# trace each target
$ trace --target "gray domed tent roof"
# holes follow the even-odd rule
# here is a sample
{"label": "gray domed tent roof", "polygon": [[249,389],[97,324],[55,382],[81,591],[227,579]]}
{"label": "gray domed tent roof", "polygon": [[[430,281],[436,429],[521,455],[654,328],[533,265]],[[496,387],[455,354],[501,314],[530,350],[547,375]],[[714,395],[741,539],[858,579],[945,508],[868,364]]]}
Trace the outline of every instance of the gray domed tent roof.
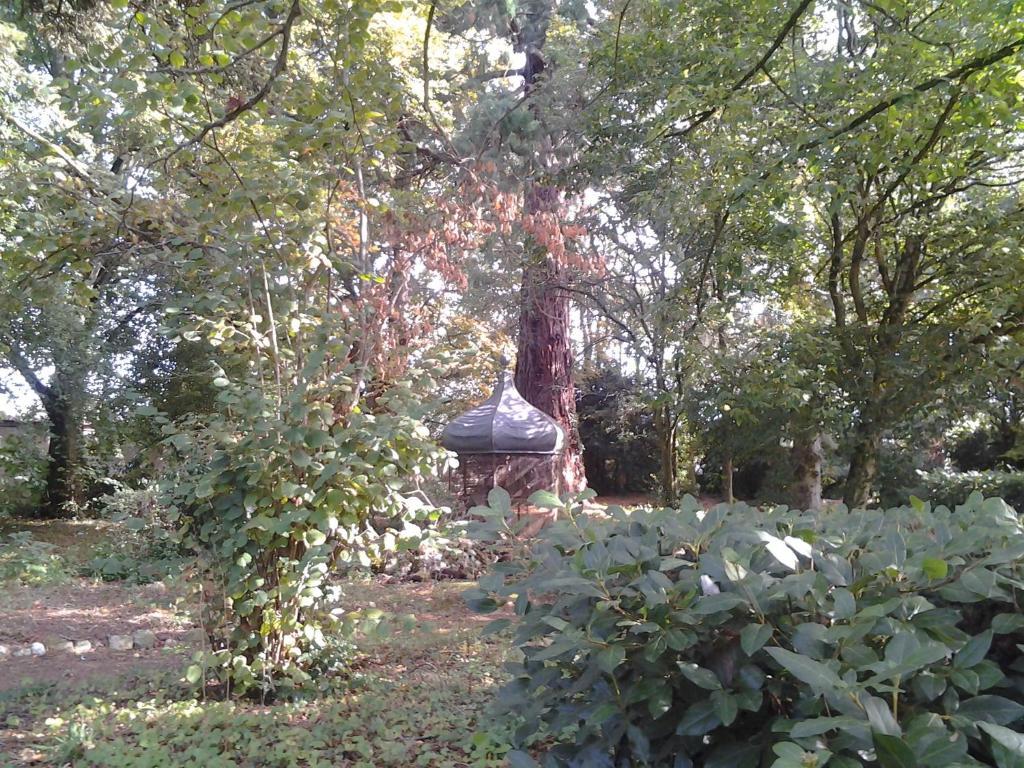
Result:
{"label": "gray domed tent roof", "polygon": [[507,372],[502,375],[490,397],[480,405],[464,413],[447,425],[442,434],[441,443],[446,448],[460,454],[556,454],[564,448],[564,432],[553,419],[526,401],[515,387],[512,375]]}

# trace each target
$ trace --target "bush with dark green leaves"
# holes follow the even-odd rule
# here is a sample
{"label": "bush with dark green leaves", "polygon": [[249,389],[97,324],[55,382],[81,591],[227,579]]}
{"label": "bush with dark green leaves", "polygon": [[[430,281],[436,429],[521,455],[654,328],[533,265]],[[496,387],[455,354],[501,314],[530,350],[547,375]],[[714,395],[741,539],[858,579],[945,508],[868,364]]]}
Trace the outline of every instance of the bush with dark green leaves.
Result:
{"label": "bush with dark green leaves", "polygon": [[[513,624],[516,659],[510,666],[514,677],[499,696],[499,707],[521,721],[511,764],[585,767],[654,766],[720,768],[788,768],[876,766],[894,768],[991,765],[1008,768],[1024,765],[1024,735],[1015,732],[1024,717],[1024,617],[1018,607],[1024,591],[1024,525],[1004,501],[974,495],[954,511],[917,502],[911,507],[817,513],[721,505],[705,511],[689,497],[678,510],[610,510],[605,520],[584,516],[570,506],[535,544],[529,559],[499,564],[467,598],[483,612],[514,600],[516,618],[499,620],[494,629]],[[483,528],[503,529],[504,496],[496,491]],[[536,502],[558,503],[545,493]]]}

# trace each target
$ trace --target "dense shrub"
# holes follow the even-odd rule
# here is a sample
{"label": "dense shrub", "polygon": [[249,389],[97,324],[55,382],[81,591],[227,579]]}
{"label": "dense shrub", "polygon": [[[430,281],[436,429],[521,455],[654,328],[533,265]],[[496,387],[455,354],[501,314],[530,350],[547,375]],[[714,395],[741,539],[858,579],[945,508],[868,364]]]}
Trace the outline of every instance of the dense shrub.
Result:
{"label": "dense shrub", "polygon": [[45,428],[28,423],[24,432],[5,435],[0,440],[0,516],[24,514],[32,512],[38,504],[45,484],[47,461],[45,445]]}
{"label": "dense shrub", "polygon": [[180,518],[184,542],[197,556],[191,571],[201,583],[205,626],[212,652],[188,670],[188,678],[197,683],[210,671],[232,690],[279,694],[318,689],[344,664],[350,645],[345,636],[346,612],[336,607],[335,590],[328,582],[328,574],[354,561],[367,568],[385,550],[397,547],[400,533],[375,531],[373,520],[402,521],[429,515],[430,510],[410,502],[403,491],[418,478],[433,471],[445,455],[431,440],[418,415],[422,408],[415,393],[431,390],[429,374],[414,371],[339,416],[336,393],[359,391],[359,383],[346,369],[333,375],[328,385],[311,384],[309,372],[317,371],[328,349],[308,358],[306,379],[280,403],[265,396],[252,382],[237,384],[222,379],[220,401],[229,407],[200,430],[183,431],[167,424],[168,442],[191,455],[182,476],[168,480],[165,501]]}
{"label": "dense shrub", "polygon": [[580,377],[576,399],[580,438],[586,449],[583,455],[589,485],[602,495],[647,492],[655,489],[660,468],[660,449],[650,403],[650,395],[636,379],[624,376],[615,369],[589,370]]}
{"label": "dense shrub", "polygon": [[121,487],[95,501],[99,516],[114,523],[108,534],[94,550],[84,569],[86,574],[107,580],[124,580],[140,583],[147,583],[160,580],[179,571],[183,561],[183,552],[169,509],[163,505],[155,488],[130,489]]}
{"label": "dense shrub", "polygon": [[920,498],[930,499],[933,504],[940,504],[951,507],[962,503],[971,493],[976,491],[987,497],[1001,497],[1014,508],[1024,510],[1024,471],[985,471],[957,472],[946,470],[934,470],[929,472],[918,473],[917,482],[904,489],[904,499],[912,494]]}
{"label": "dense shrub", "polygon": [[[609,510],[609,519],[589,519],[567,508],[564,520],[546,530],[527,561],[499,564],[469,596],[472,605],[485,612],[514,597],[516,662],[511,665],[514,676],[499,698],[502,707],[522,719],[513,766],[533,765],[527,750],[542,751],[545,766],[657,766],[723,768],[880,765],[887,768],[1023,764],[1024,738],[1008,728],[1024,717],[1023,617],[1017,607],[1023,588],[1024,529],[1017,514],[1002,501],[974,495],[955,511],[916,502],[914,507],[850,512],[842,508],[818,515],[778,508],[762,512],[744,505],[721,505],[705,512],[689,497],[679,510]],[[500,528],[499,512],[489,511],[490,529]]]}
{"label": "dense shrub", "polygon": [[34,585],[63,582],[69,578],[69,573],[64,560],[60,555],[56,546],[50,543],[37,540],[27,530],[0,536],[0,584],[7,582],[15,582],[26,585]]}

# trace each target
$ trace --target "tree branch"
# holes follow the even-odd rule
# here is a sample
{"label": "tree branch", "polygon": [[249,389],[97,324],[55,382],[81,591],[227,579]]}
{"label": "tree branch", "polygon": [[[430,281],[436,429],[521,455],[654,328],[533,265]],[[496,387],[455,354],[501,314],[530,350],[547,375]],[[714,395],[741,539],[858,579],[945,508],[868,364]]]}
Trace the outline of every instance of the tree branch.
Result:
{"label": "tree branch", "polygon": [[696,115],[685,129],[671,132],[664,134],[669,138],[687,137],[701,125],[724,108],[729,98],[743,87],[761,70],[766,67],[768,62],[796,26],[799,20],[815,0],[801,0],[778,33],[770,46],[755,64],[748,69],[732,86],[726,94],[722,104],[706,109]]}
{"label": "tree branch", "polygon": [[264,100],[269,93],[275,81],[286,69],[291,33],[295,22],[301,14],[301,0],[292,0],[288,15],[280,28],[270,35],[261,45],[276,37],[280,37],[281,43],[274,65],[260,89],[246,101],[231,108],[220,118],[204,126],[196,135],[177,144],[171,152],[162,159],[164,164],[180,152],[203,141],[210,132],[229,124]]}

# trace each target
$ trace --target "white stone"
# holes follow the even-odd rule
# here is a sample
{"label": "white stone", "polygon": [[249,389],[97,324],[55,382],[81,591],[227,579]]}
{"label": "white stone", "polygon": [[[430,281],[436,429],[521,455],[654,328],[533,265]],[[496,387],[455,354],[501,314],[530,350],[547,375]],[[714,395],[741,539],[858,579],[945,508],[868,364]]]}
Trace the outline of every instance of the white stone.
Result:
{"label": "white stone", "polygon": [[92,643],[88,640],[82,640],[74,643],[73,646],[73,653],[78,654],[82,654],[87,653],[93,650]]}
{"label": "white stone", "polygon": [[0,644],[0,658],[6,657],[10,655],[10,649],[7,645]]}
{"label": "white stone", "polygon": [[131,636],[125,635],[110,635],[108,639],[108,646],[113,651],[127,651],[133,649],[133,641]]}
{"label": "white stone", "polygon": [[148,649],[155,647],[157,643],[157,638],[154,632],[147,630],[138,630],[133,633],[132,638],[135,648]]}
{"label": "white stone", "polygon": [[42,656],[46,654],[46,648],[44,644],[40,642],[33,642],[30,647],[30,651],[31,655],[36,656]]}
{"label": "white stone", "polygon": [[13,657],[26,657],[32,654],[31,648],[25,647],[27,648],[21,648],[13,652]]}

